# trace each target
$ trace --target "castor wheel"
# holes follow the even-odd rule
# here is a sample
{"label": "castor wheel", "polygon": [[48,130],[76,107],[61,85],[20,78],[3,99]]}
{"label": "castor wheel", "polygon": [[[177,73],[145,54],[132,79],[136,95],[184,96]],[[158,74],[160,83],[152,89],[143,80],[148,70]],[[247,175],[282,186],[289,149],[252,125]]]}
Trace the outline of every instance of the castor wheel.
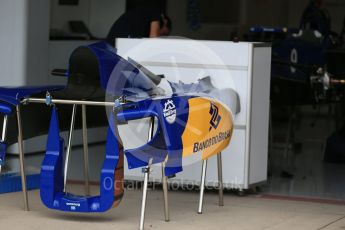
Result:
{"label": "castor wheel", "polygon": [[252,194],[257,194],[261,192],[261,188],[258,186],[256,186],[252,188],[251,191]]}

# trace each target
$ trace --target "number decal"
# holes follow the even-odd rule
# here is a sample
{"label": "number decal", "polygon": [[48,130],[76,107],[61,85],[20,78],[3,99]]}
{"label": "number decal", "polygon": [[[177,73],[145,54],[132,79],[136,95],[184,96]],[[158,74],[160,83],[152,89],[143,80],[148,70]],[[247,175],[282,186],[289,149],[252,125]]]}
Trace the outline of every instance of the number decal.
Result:
{"label": "number decal", "polygon": [[[290,61],[293,63],[298,63],[298,53],[296,49],[294,47],[291,51],[290,57]],[[290,68],[291,73],[295,73],[296,72],[296,68],[292,66]]]}

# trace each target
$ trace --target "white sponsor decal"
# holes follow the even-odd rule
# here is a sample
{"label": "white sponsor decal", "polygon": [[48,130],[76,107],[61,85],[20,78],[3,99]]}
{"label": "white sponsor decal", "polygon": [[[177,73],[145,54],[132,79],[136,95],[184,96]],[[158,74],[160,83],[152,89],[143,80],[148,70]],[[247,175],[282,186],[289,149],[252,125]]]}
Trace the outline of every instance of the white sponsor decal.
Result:
{"label": "white sponsor decal", "polygon": [[163,114],[167,122],[171,124],[175,122],[176,118],[176,107],[172,100],[167,100],[164,105]]}
{"label": "white sponsor decal", "polygon": [[78,203],[66,203],[67,206],[76,206],[80,207],[80,204]]}

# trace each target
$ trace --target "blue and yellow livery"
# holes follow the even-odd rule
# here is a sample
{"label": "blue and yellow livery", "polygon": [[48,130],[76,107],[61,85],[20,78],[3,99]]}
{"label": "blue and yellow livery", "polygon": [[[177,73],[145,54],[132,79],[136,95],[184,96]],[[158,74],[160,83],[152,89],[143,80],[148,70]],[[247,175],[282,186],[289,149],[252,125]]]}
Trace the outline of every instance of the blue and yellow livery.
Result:
{"label": "blue and yellow livery", "polygon": [[[0,88],[0,102],[4,105],[0,112],[6,113],[11,111],[11,107],[32,102],[45,102],[51,109],[51,115],[46,152],[41,168],[41,184],[40,193],[42,201],[48,208],[64,211],[75,212],[103,212],[118,204],[123,196],[124,191],[123,184],[124,173],[123,166],[125,155],[130,169],[148,166],[150,164],[165,162],[165,176],[170,176],[182,171],[182,159],[193,154],[200,154],[200,160],[206,159],[220,152],[228,146],[232,135],[233,127],[233,116],[237,111],[232,111],[229,107],[218,100],[209,96],[211,90],[216,90],[211,84],[200,81],[192,86],[170,83],[174,93],[167,96],[158,86],[162,79],[149,73],[134,63],[126,60],[117,55],[115,50],[104,43],[97,43],[87,46],[81,46],[72,53],[69,64],[69,69],[61,74],[68,76],[68,84],[63,87],[52,86],[35,88]],[[112,109],[108,111],[106,150],[100,178],[100,190],[98,196],[77,196],[64,191],[64,160],[65,142],[60,135],[59,115],[60,111],[58,104],[63,102],[70,104],[74,103],[96,105],[112,105]],[[117,127],[120,123],[154,116],[158,122],[158,126],[151,140],[143,146],[133,149],[124,149]],[[5,150],[1,150],[0,158],[4,159]],[[31,98],[43,94],[47,95],[42,98]],[[188,91],[188,87],[194,89],[193,93]]]}

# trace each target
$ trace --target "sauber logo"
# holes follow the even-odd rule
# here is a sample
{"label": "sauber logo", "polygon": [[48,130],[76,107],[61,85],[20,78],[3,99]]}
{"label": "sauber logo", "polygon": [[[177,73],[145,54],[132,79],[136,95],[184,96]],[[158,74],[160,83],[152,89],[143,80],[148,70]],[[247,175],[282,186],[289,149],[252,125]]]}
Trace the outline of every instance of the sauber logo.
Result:
{"label": "sauber logo", "polygon": [[211,114],[210,126],[209,130],[210,132],[212,128],[217,129],[218,126],[220,122],[221,118],[221,116],[219,114],[219,110],[217,106],[211,102],[210,104],[211,104],[209,113]]}
{"label": "sauber logo", "polygon": [[80,204],[78,203],[66,203],[67,206],[75,206],[80,207]]}
{"label": "sauber logo", "polygon": [[66,205],[71,207],[69,208],[74,211],[76,210],[76,207],[80,207],[80,204],[79,203],[75,203],[67,202]]}
{"label": "sauber logo", "polygon": [[164,105],[163,114],[167,122],[171,124],[175,122],[176,118],[176,107],[173,101],[171,100],[167,100]]}

